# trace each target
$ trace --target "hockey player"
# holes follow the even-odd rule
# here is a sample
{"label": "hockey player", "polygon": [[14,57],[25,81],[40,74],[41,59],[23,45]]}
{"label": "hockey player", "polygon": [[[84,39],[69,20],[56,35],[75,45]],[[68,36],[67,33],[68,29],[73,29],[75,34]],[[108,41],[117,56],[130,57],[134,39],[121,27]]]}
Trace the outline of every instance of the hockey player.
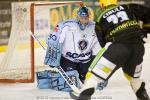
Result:
{"label": "hockey player", "polygon": [[[99,42],[103,47],[98,54],[92,63],[87,74],[86,78],[85,83],[81,89],[80,88],[79,93],[75,93],[75,92],[70,93],[71,97],[78,100],[89,100],[94,92],[98,82],[100,81],[109,79],[114,72],[119,68],[122,67],[122,69],[126,77],[129,81],[132,88],[138,100],[150,100],[145,88],[145,83],[140,77],[142,69],[142,65],[144,52],[144,47],[143,42],[141,37],[144,34],[142,30],[145,29],[149,32],[150,32],[150,28],[148,24],[149,22],[150,24],[150,8],[147,8],[141,5],[134,4],[124,5],[117,5],[117,0],[100,0],[100,6],[103,11],[102,12],[96,23],[95,28],[96,32]],[[143,27],[143,29],[141,29],[138,23],[138,20],[143,21],[143,26],[147,26],[148,27]]]}
{"label": "hockey player", "polygon": [[[94,28],[95,28],[95,22],[89,20],[90,14],[89,9],[86,7],[81,7],[78,12],[77,15],[77,19],[73,19],[69,20],[59,23],[56,29],[53,33],[49,35],[47,42],[48,47],[44,63],[49,66],[54,67],[61,66],[66,73],[71,72],[77,71],[79,73],[79,77],[82,82],[84,82],[85,78],[85,76],[91,63],[91,62],[101,48],[101,47],[97,39]],[[102,84],[100,83],[101,86],[99,86],[100,89],[106,86],[107,85],[107,81],[105,81],[104,84]],[[60,81],[56,83],[65,83],[67,82],[64,82]],[[54,85],[58,85],[60,84],[56,84]]]}

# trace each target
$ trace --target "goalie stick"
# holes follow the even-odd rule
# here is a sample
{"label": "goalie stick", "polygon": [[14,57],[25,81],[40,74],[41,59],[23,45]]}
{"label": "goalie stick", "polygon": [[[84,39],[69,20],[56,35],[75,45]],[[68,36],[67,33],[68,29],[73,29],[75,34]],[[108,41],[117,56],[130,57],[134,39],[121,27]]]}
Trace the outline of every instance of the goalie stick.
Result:
{"label": "goalie stick", "polygon": [[[74,85],[72,81],[69,77],[61,67],[62,66],[58,66],[56,67],[55,67],[58,71],[60,74],[64,79],[73,91],[79,93],[79,88]],[[36,40],[43,49],[43,50],[47,50],[45,48],[41,43],[37,37],[30,31],[30,33],[29,31],[30,35],[35,39],[33,40]],[[80,83],[82,86],[81,82]]]}
{"label": "goalie stick", "polygon": [[31,31],[29,32],[30,34],[34,39],[35,40],[36,40],[43,49],[43,50],[47,50],[45,48],[41,43],[37,37],[33,34],[32,33]]}

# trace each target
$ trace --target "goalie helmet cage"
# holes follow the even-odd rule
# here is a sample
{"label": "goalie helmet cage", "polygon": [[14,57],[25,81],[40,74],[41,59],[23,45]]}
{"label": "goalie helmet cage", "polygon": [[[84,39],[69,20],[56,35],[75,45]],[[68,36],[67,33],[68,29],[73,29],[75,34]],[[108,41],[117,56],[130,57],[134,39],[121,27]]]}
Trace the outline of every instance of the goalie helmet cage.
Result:
{"label": "goalie helmet cage", "polygon": [[[16,17],[15,15],[13,19],[13,14],[12,17],[12,26],[11,33],[8,45],[8,49],[5,54],[1,62],[0,63],[0,71],[1,69],[0,76],[0,83],[30,83],[34,82],[35,77],[34,73],[35,75],[35,45],[36,47],[38,43],[36,44],[33,38],[30,33],[34,34],[36,33],[35,30],[35,11],[37,7],[49,6],[56,6],[56,7],[69,5],[73,5],[82,6],[84,5],[82,1],[67,1],[63,2],[31,2],[33,3],[25,2],[30,4],[29,8],[28,8],[30,12],[29,16],[30,22],[31,23],[29,23],[25,21],[24,22],[26,15],[23,17],[22,16],[19,12]],[[23,62],[24,63],[19,65],[20,66],[25,66],[23,65],[29,66],[28,71],[27,68],[21,67],[19,67],[19,69],[17,64],[17,67],[13,67],[12,69],[9,69],[8,65],[11,66],[15,66],[15,64],[17,63],[21,63],[22,61],[22,60],[26,60],[21,58],[26,58],[24,55],[19,58],[19,56],[20,54],[17,54],[19,52],[17,51],[15,51],[16,52],[16,55],[12,53],[14,53],[14,52],[14,49],[19,48],[19,51],[20,52],[21,50],[21,56],[24,52],[23,53],[22,49],[29,47],[30,56],[27,62]],[[18,40],[23,40],[28,37],[29,37],[29,45],[22,46],[22,44],[17,47],[15,47],[17,39]],[[21,30],[25,27],[29,27],[25,30],[27,37],[19,38],[20,34],[21,33],[22,36],[24,32]],[[18,7],[18,8],[14,5],[16,11],[21,10],[27,13],[26,11],[27,9],[23,9]],[[16,23],[17,19],[18,16],[19,19],[22,18],[20,22],[20,19],[19,22]],[[15,60],[12,60],[11,56],[15,56]],[[15,23],[15,27],[17,28],[13,28],[13,23]],[[23,23],[23,25],[21,28],[20,23]],[[28,76],[23,76],[27,74],[30,73]],[[18,32],[19,34],[14,34]],[[44,49],[43,51],[45,52]],[[19,73],[16,72],[18,71]],[[42,13],[44,14],[46,13]],[[43,16],[45,15],[41,15]],[[20,47],[21,49],[20,51]],[[19,42],[20,44],[20,41]],[[13,65],[12,63],[13,62]],[[28,63],[30,64],[27,64]],[[17,75],[18,74],[20,75]]]}

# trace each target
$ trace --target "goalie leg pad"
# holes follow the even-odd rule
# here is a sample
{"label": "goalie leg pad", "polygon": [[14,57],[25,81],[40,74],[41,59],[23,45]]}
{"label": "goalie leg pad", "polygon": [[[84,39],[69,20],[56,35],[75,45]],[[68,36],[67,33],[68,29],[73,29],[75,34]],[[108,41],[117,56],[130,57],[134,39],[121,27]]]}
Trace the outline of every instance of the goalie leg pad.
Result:
{"label": "goalie leg pad", "polygon": [[[37,87],[41,89],[51,89],[59,91],[71,92],[72,90],[67,83],[59,73],[47,71],[42,71],[44,72],[38,72],[37,75],[37,83],[38,83]],[[75,70],[71,71],[67,71],[66,73],[77,87],[80,87],[79,79],[79,75],[77,71]]]}
{"label": "goalie leg pad", "polygon": [[40,89],[46,89],[51,88],[50,82],[51,83],[49,78],[48,75],[49,71],[45,70],[47,71],[36,72],[37,83],[37,87]]}

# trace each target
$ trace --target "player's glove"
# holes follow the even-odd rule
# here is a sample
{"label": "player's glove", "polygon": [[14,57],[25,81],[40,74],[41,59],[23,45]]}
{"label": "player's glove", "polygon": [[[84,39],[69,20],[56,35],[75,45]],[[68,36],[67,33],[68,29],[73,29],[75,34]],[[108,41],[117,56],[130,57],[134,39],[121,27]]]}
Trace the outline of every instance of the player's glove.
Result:
{"label": "player's glove", "polygon": [[107,86],[108,82],[108,80],[106,80],[104,81],[99,83],[96,89],[98,90],[102,90]]}

